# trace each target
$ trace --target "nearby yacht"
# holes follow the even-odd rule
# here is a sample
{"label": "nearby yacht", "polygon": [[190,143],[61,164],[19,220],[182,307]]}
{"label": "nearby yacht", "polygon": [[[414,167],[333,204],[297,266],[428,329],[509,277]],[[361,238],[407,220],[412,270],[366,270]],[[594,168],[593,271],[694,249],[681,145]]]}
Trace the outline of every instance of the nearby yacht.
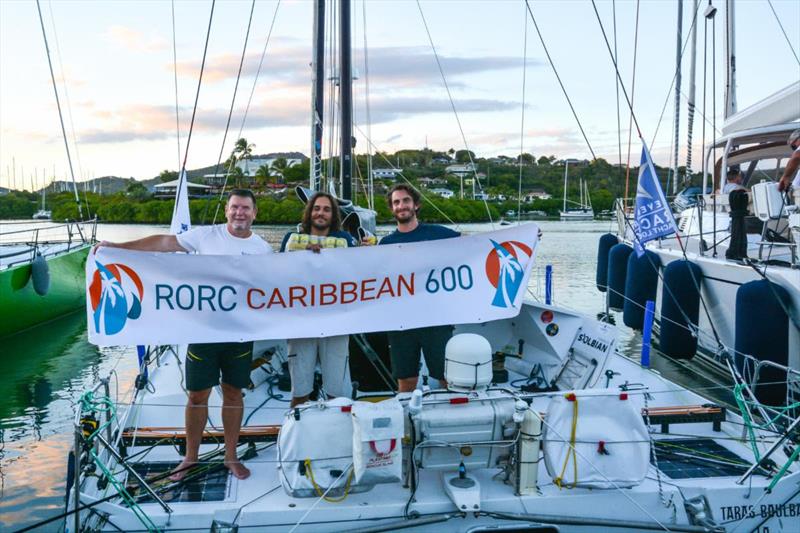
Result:
{"label": "nearby yacht", "polygon": [[50,220],[52,215],[51,211],[46,209],[46,187],[42,188],[41,204],[41,208],[31,217],[36,220]]}
{"label": "nearby yacht", "polygon": [[[560,212],[560,219],[563,221],[594,220],[594,215],[587,185],[583,179],[580,180],[580,199],[578,203],[568,200],[567,192],[568,188],[568,172],[569,160],[565,160],[564,194],[563,197],[563,208]],[[568,207],[568,204],[578,205],[576,207]]]}
{"label": "nearby yacht", "polygon": [[[797,246],[800,241],[800,191],[794,191],[793,196],[779,194],[775,183],[792,152],[786,141],[792,131],[800,127],[800,81],[750,108],[730,116],[723,127],[723,134],[704,154],[703,190],[710,190],[696,206],[684,210],[678,214],[679,236],[648,243],[645,248],[658,256],[660,269],[657,301],[664,302],[664,274],[668,266],[675,261],[688,261],[698,266],[701,274],[698,284],[701,307],[695,323],[687,326],[695,330],[699,353],[715,362],[709,368],[715,368],[729,356],[738,355],[750,337],[759,338],[759,331],[745,331],[746,324],[758,324],[766,309],[755,309],[749,299],[742,299],[742,287],[752,282],[767,280],[773,284],[767,298],[775,297],[784,309],[787,330],[781,332],[781,337],[787,337],[788,353],[765,358],[796,369],[800,368],[800,263]],[[726,174],[720,170],[732,165],[741,166],[750,201],[744,208],[730,205],[733,194],[722,194]],[[632,245],[632,214],[618,202],[618,234],[622,241]],[[736,224],[737,210],[744,217],[740,224]],[[664,320],[657,310],[657,318]]]}

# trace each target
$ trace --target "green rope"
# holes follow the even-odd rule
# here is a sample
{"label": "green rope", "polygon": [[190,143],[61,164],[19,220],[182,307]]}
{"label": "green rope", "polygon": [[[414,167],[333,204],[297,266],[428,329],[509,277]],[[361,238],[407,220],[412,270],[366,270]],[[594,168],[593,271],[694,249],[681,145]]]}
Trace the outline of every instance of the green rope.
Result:
{"label": "green rope", "polygon": [[94,462],[119,495],[127,504],[137,518],[149,532],[161,531],[149,518],[137,503],[135,499],[95,452],[93,444],[93,439],[117,419],[116,407],[108,396],[95,397],[93,391],[87,391],[80,398],[81,413],[88,413],[93,414],[97,412],[106,414],[106,421],[85,437],[88,451]]}
{"label": "green rope", "polygon": [[[757,464],[761,462],[760,454],[758,450],[754,428],[761,429],[766,429],[776,423],[780,418],[785,417],[787,412],[800,408],[800,402],[795,402],[784,407],[769,407],[778,414],[761,424],[756,424],[749,414],[748,405],[757,406],[761,404],[759,402],[745,399],[743,391],[746,387],[742,384],[737,384],[734,388],[734,396],[740,411],[746,427],[750,444]],[[781,478],[785,475],[792,463],[796,462],[800,453],[800,446],[795,446],[794,451],[786,462],[777,473],[767,489],[767,491],[771,491]]]}

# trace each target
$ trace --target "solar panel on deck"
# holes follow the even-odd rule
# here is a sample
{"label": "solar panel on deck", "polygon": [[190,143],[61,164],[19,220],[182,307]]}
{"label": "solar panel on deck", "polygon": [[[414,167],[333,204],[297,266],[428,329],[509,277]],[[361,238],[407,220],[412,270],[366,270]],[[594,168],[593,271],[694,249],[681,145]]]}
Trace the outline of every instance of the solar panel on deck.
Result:
{"label": "solar panel on deck", "polygon": [[696,439],[656,440],[655,444],[659,470],[671,479],[681,479],[715,477],[740,476],[751,465],[743,459],[711,439],[707,438]]}
{"label": "solar panel on deck", "polygon": [[[227,493],[229,472],[226,468],[219,468],[209,474],[158,494],[166,503],[223,501]],[[146,480],[172,470],[178,466],[179,462],[148,462],[146,463],[133,463],[133,468]],[[138,493],[143,495],[136,501],[140,504],[149,503],[155,501],[141,489]],[[150,486],[158,492],[158,487],[162,481]],[[129,476],[129,485],[133,480]]]}

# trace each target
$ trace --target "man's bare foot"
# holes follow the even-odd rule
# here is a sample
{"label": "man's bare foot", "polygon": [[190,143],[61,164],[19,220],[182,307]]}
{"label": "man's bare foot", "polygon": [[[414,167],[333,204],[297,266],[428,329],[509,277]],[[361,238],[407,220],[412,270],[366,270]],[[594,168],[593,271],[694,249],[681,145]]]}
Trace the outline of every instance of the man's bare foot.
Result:
{"label": "man's bare foot", "polygon": [[173,473],[168,477],[172,481],[181,481],[189,473],[189,469],[197,463],[194,461],[187,461],[185,458],[173,471]]}
{"label": "man's bare foot", "polygon": [[240,461],[236,460],[237,461],[225,461],[224,464],[226,468],[230,471],[232,475],[238,479],[242,480],[248,478],[251,473],[249,469],[243,465]]}

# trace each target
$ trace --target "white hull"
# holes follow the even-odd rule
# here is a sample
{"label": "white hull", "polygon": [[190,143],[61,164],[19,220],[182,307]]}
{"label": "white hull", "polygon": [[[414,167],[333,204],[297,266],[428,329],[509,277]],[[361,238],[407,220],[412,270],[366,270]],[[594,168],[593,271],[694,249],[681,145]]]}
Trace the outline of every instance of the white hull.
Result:
{"label": "white hull", "polygon": [[[454,472],[418,469],[418,487],[408,508],[417,522],[404,521],[404,511],[412,495],[408,486],[401,482],[379,485],[365,492],[354,492],[338,503],[290,496],[283,490],[277,466],[278,454],[275,445],[263,444],[257,456],[245,462],[253,473],[246,481],[228,478],[223,501],[167,501],[171,514],[155,503],[143,503],[141,509],[156,527],[166,530],[203,531],[225,524],[267,532],[304,531],[356,531],[364,527],[387,531],[410,526],[409,531],[473,531],[477,528],[549,523],[557,526],[559,532],[655,530],[702,531],[687,513],[686,500],[706,498],[709,518],[717,524],[737,525],[742,532],[768,527],[770,531],[787,531],[800,507],[800,496],[796,491],[800,473],[793,471],[769,493],[764,491],[771,479],[756,474],[743,485],[735,484],[736,477],[696,477],[669,479],[651,464],[646,480],[628,489],[557,488],[543,460],[538,461],[538,489],[529,495],[517,496],[512,483],[503,483],[501,468],[473,469],[468,473],[480,483],[480,513],[461,511],[444,491],[442,483],[454,476],[459,458],[454,458]],[[481,333],[496,351],[525,340],[525,360],[541,363],[547,375],[553,376],[569,352],[588,364],[586,372],[557,374],[576,386],[606,390],[616,399],[623,383],[637,384],[634,388],[623,388],[638,408],[708,404],[710,400],[674,384],[654,372],[616,353],[613,343],[598,350],[588,338],[615,338],[614,328],[557,308],[526,302],[518,318],[458,327],[457,332]],[[186,394],[182,389],[182,358],[167,353],[151,366],[150,385],[139,393],[117,425],[126,428],[170,428],[181,432]],[[654,439],[665,440],[688,434],[713,440],[749,464],[754,459],[747,443],[741,440],[741,418],[729,413],[717,432],[710,422],[672,426],[672,433],[659,433],[659,423],[651,424]],[[100,531],[144,529],[134,513],[118,499],[95,505],[95,514],[82,512],[81,525]],[[250,427],[282,424],[287,404],[268,398],[266,383],[246,393],[244,417]],[[80,499],[83,505],[114,494],[111,486],[99,490],[96,477],[84,477],[81,484]],[[552,397],[565,394],[563,383],[560,391],[524,394],[535,411],[546,412]],[[180,459],[174,445],[158,446],[139,460],[176,462]],[[219,391],[214,389],[210,401],[210,423],[221,428]],[[544,334],[543,317],[551,311],[559,328],[557,334]],[[787,461],[780,450],[772,457],[779,465]],[[127,448],[129,456],[146,448],[134,445]],[[201,453],[217,449],[216,443],[202,446]],[[123,472],[108,456],[104,457],[116,472]],[[523,377],[510,371],[510,381]],[[67,522],[68,531],[74,530],[72,517]],[[763,436],[762,454],[770,437]],[[518,515],[515,521],[501,514]],[[753,505],[753,513],[740,513]],[[606,370],[614,372],[609,382]]]}
{"label": "white hull", "polygon": [[593,211],[589,210],[568,210],[566,211],[560,211],[560,219],[563,221],[575,221],[594,220],[594,215]]}

